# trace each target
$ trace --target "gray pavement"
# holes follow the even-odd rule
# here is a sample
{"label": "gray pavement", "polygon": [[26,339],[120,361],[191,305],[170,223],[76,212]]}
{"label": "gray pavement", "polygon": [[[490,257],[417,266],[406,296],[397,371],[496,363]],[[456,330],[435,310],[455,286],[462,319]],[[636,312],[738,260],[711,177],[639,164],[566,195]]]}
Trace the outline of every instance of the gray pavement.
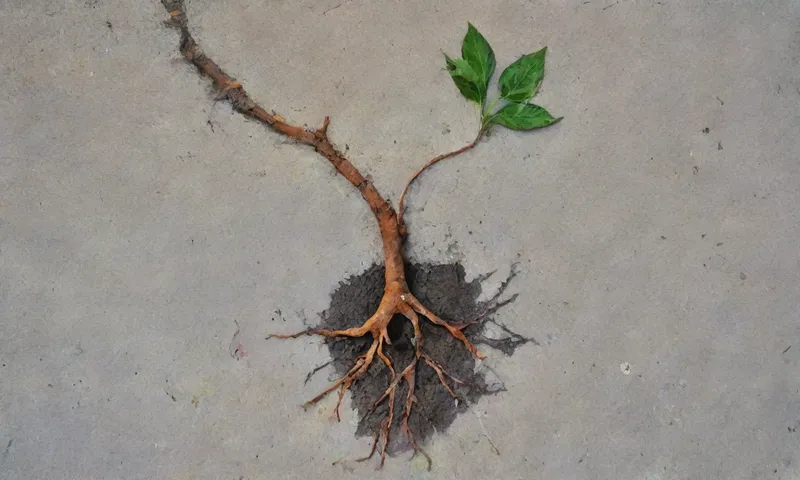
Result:
{"label": "gray pavement", "polygon": [[193,31],[206,51],[246,86],[255,99],[292,121],[315,126],[331,115],[330,137],[394,201],[408,176],[430,156],[467,144],[476,129],[475,110],[459,94],[444,70],[441,51],[456,54],[469,20],[490,40],[502,69],[519,55],[548,45],[547,75],[539,101],[564,121],[534,135],[499,130],[470,153],[432,169],[410,193],[408,254],[411,260],[464,263],[470,276],[521,262],[512,290],[521,296],[500,318],[539,343],[508,357],[489,349],[489,362],[509,391],[483,400],[425,446],[436,463],[429,473],[418,460],[392,458],[381,473],[351,461],[369,447],[369,438],[354,439],[355,417],[347,407],[340,425],[329,420],[335,397],[306,413],[298,406],[327,383],[324,374],[303,385],[305,373],[328,358],[318,339],[266,342],[266,333],[293,331],[325,309],[337,282],[381,260],[377,228],[360,196],[314,152],[284,140],[211,100],[207,83],[178,58],[176,33],[162,26],[166,14],[159,2],[6,0],[0,3],[0,461],[2,479],[250,479],[335,478],[494,479],[800,479],[800,172],[800,3],[796,1],[583,0],[567,1],[189,1]]}

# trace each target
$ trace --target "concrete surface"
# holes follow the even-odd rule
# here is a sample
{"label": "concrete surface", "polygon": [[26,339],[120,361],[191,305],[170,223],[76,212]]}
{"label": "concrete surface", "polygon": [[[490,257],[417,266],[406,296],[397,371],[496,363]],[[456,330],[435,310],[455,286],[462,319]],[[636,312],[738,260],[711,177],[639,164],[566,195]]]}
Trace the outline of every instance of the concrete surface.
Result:
{"label": "concrete surface", "polygon": [[[390,460],[379,478],[456,479],[800,479],[800,178],[800,3],[796,1],[583,0],[555,1],[192,1],[188,5],[195,34],[207,52],[242,81],[257,100],[295,122],[316,126],[329,113],[332,139],[394,200],[404,181],[427,157],[466,144],[476,127],[473,108],[462,100],[443,68],[441,52],[457,53],[469,20],[492,42],[501,69],[520,54],[548,45],[548,69],[540,102],[565,121],[536,135],[499,131],[469,154],[431,170],[410,194],[411,259],[464,262],[471,276],[520,261],[523,269],[512,289],[522,297],[500,317],[515,329],[542,342],[507,357],[492,351],[488,361],[508,385],[508,392],[485,400],[426,445],[436,464],[430,473],[401,457]],[[178,58],[175,32],[161,26],[166,15],[159,2],[6,0],[0,5],[0,182],[0,477],[4,479],[140,479],[378,478],[373,464],[331,463],[361,455],[370,440],[353,438],[354,418],[348,408],[341,425],[328,420],[333,398],[307,413],[297,406],[327,383],[323,374],[303,386],[306,371],[327,359],[318,339],[265,342],[267,332],[296,330],[323,309],[338,281],[380,259],[376,227],[360,197],[321,158],[212,103],[206,83]],[[490,434],[502,455],[494,456],[483,432]],[[240,343],[247,354],[238,361],[231,354]]]}

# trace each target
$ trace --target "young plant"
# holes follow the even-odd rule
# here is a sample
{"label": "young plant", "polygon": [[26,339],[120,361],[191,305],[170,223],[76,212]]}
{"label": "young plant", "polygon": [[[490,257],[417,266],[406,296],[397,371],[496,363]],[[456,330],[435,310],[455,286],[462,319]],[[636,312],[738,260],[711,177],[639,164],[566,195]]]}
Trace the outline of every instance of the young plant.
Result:
{"label": "young plant", "polygon": [[[546,48],[522,56],[503,71],[498,82],[500,96],[489,103],[488,98],[488,88],[496,67],[496,60],[492,48],[483,36],[470,22],[461,47],[462,58],[453,59],[444,53],[446,67],[456,86],[463,96],[479,106],[480,118],[480,126],[474,141],[460,149],[437,156],[430,160],[411,177],[399,199],[398,212],[403,233],[405,233],[403,218],[406,194],[411,184],[422,172],[437,162],[464,152],[474,147],[492,126],[501,125],[513,130],[531,130],[550,126],[560,121],[563,117],[554,118],[547,110],[529,102],[536,94],[544,78]],[[495,110],[498,103],[502,104]]]}
{"label": "young plant", "polygon": [[[344,396],[353,383],[363,376],[373,363],[383,364],[389,373],[390,381],[382,396],[376,400],[370,413],[383,402],[387,402],[387,414],[375,436],[369,459],[380,447],[381,467],[385,460],[395,413],[395,397],[401,384],[406,384],[406,395],[402,402],[401,428],[413,450],[424,455],[430,464],[430,458],[419,446],[409,425],[409,417],[416,400],[415,389],[418,368],[425,367],[432,368],[449,396],[459,399],[447,381],[457,384],[462,383],[449,374],[445,368],[428,355],[423,347],[420,315],[444,329],[478,359],[485,358],[464,334],[465,328],[483,320],[485,316],[458,324],[445,321],[427,308],[411,293],[406,281],[403,248],[403,241],[406,231],[403,221],[404,200],[411,183],[427,168],[439,161],[471,149],[491,126],[500,125],[516,130],[525,130],[544,127],[558,122],[545,109],[527,102],[535,95],[544,75],[544,49],[522,57],[506,69],[499,78],[500,97],[487,105],[488,86],[495,68],[494,53],[482,35],[470,24],[462,46],[462,58],[455,59],[445,56],[447,69],[461,93],[470,100],[480,105],[481,117],[479,132],[472,143],[457,150],[434,157],[415,173],[407,183],[400,198],[397,212],[375,187],[330,141],[327,131],[329,119],[325,118],[320,128],[313,130],[291,124],[278,114],[268,111],[251,99],[241,84],[222,70],[214,61],[204,54],[189,31],[184,0],[161,0],[171,17],[167,23],[180,31],[180,51],[185,59],[196,67],[201,74],[211,79],[219,100],[227,100],[235,111],[260,122],[275,131],[313,148],[359,191],[376,218],[382,239],[385,268],[384,294],[375,313],[359,325],[342,330],[312,328],[292,334],[274,334],[267,338],[294,338],[304,335],[319,335],[327,337],[371,337],[372,341],[367,351],[356,358],[349,372],[303,406],[311,406],[333,391],[338,390],[338,402],[333,414],[338,418],[338,411]],[[414,327],[414,360],[407,365],[395,366],[384,348],[391,343],[387,327],[395,315],[404,316]],[[497,111],[493,109],[501,100],[503,104]]]}

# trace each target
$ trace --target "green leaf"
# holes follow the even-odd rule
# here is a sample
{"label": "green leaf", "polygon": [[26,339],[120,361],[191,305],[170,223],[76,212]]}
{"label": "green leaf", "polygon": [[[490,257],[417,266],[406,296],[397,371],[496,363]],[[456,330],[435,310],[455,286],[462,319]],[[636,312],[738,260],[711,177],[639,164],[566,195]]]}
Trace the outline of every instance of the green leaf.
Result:
{"label": "green leaf", "polygon": [[545,56],[547,47],[545,47],[540,50],[523,56],[506,68],[501,75],[498,82],[500,87],[501,97],[513,102],[526,102],[535,95],[544,77]]}
{"label": "green leaf", "polygon": [[564,117],[555,118],[543,108],[537,105],[520,103],[511,103],[506,105],[490,118],[488,124],[498,124],[514,130],[528,130],[545,127],[556,123]]}
{"label": "green leaf", "polygon": [[468,23],[468,30],[462,42],[462,57],[472,68],[478,77],[481,96],[481,102],[486,98],[487,86],[496,66],[495,54],[489,44],[479,31],[470,23]]}
{"label": "green leaf", "polygon": [[485,97],[486,86],[481,86],[480,79],[469,63],[463,59],[453,59],[445,54],[446,66],[447,70],[460,92],[469,100],[482,104]]}

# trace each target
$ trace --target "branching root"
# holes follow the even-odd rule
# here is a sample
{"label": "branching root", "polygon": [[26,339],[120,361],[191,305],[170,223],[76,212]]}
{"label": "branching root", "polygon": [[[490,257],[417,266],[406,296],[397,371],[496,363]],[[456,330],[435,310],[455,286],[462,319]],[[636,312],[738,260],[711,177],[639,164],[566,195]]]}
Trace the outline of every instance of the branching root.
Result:
{"label": "branching root", "polygon": [[[338,389],[338,400],[332,414],[340,421],[339,409],[346,392],[369,368],[376,359],[380,360],[390,373],[390,382],[382,396],[377,399],[366,415],[371,415],[379,405],[388,399],[388,410],[375,434],[369,455],[356,460],[367,461],[380,449],[380,467],[384,464],[390,442],[396,396],[399,385],[404,381],[408,387],[401,420],[401,430],[416,454],[423,455],[431,467],[430,457],[419,445],[409,424],[409,420],[416,398],[414,394],[417,370],[421,364],[425,364],[435,372],[445,390],[456,402],[461,400],[447,381],[461,386],[465,383],[446,371],[444,367],[424,352],[419,316],[423,316],[433,323],[444,328],[467,348],[477,360],[485,358],[462,332],[464,328],[482,320],[482,318],[461,324],[453,324],[443,320],[429,310],[406,289],[387,289],[378,311],[360,327],[343,330],[309,329],[292,334],[273,334],[266,338],[288,339],[306,335],[319,335],[331,338],[338,337],[358,337],[371,334],[373,340],[367,352],[357,357],[348,373],[334,382],[302,406],[306,409],[323,399],[331,392]],[[413,360],[398,373],[389,357],[384,350],[384,346],[390,343],[387,327],[394,314],[402,315],[413,325],[415,354]],[[391,309],[380,308],[391,304]]]}

